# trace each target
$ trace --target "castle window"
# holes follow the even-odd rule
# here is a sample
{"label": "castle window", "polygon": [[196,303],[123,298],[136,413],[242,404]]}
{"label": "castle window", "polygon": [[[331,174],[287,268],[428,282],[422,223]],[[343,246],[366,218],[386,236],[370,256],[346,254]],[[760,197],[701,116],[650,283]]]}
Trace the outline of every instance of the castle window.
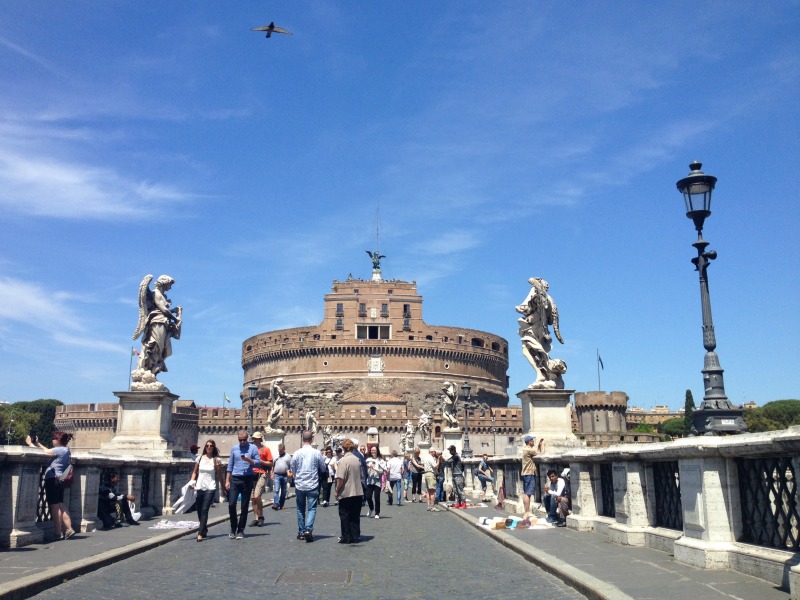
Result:
{"label": "castle window", "polygon": [[390,295],[394,294],[393,293],[393,290],[391,289],[389,289],[387,293]]}
{"label": "castle window", "polygon": [[460,335],[458,337],[458,344],[464,343],[463,342],[463,337],[464,336]]}
{"label": "castle window", "polygon": [[354,294],[358,294],[359,292],[359,290],[358,289],[354,289]]}
{"label": "castle window", "polygon": [[411,317],[410,304],[404,304],[403,307],[403,317],[405,318],[409,318]]}
{"label": "castle window", "polygon": [[366,304],[364,303],[359,303],[358,314],[359,317],[366,317],[367,312],[366,309]]}
{"label": "castle window", "polygon": [[340,317],[344,316],[344,312],[343,303],[337,303],[336,308],[336,317]]}
{"label": "castle window", "polygon": [[447,371],[450,367],[449,363],[445,363],[444,366],[444,367]]}
{"label": "castle window", "polygon": [[327,367],[328,365],[328,361],[323,361],[323,367]]}
{"label": "castle window", "polygon": [[412,335],[409,335],[409,340],[412,341],[416,338]]}
{"label": "castle window", "polygon": [[496,342],[492,342],[491,347],[492,350],[495,351],[499,351],[500,349],[500,347],[498,343]]}
{"label": "castle window", "polygon": [[444,336],[443,338],[443,342],[447,342],[449,341],[449,337],[448,336]]}
{"label": "castle window", "polygon": [[431,335],[426,335],[425,339],[428,341],[433,341],[433,336]]}
{"label": "castle window", "polygon": [[343,330],[343,319],[339,318],[337,318],[336,323],[336,330]]}
{"label": "castle window", "polygon": [[374,340],[386,340],[390,339],[390,325],[356,325],[356,339],[365,340],[365,339]]}
{"label": "castle window", "polygon": [[332,334],[331,337],[332,341],[333,340],[337,339],[337,335],[336,334]]}
{"label": "castle window", "polygon": [[478,338],[472,338],[471,343],[472,347],[484,347],[484,343],[482,339]]}
{"label": "castle window", "polygon": [[410,319],[407,318],[403,320],[403,330],[406,331],[411,331],[411,328]]}
{"label": "castle window", "polygon": [[382,304],[381,305],[381,317],[388,317],[389,315],[389,305],[385,303],[384,303]]}
{"label": "castle window", "polygon": [[313,339],[316,340],[320,340],[320,334],[314,334]]}
{"label": "castle window", "polygon": [[370,416],[373,417],[377,416],[377,407],[373,406],[371,406],[369,410],[370,410]]}

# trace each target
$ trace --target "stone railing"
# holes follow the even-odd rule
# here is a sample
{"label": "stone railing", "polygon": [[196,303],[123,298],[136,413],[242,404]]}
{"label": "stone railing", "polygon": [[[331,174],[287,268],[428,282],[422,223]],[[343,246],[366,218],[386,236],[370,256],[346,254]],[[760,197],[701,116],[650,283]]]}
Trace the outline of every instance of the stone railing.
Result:
{"label": "stone railing", "polygon": [[[189,479],[193,465],[191,459],[147,459],[130,456],[110,456],[93,453],[73,452],[72,461],[75,472],[72,486],[65,490],[64,501],[76,531],[92,531],[98,527],[97,510],[100,481],[104,473],[113,470],[120,473],[119,492],[134,494],[137,506],[145,516],[169,514],[173,503],[179,498],[180,490]],[[0,450],[0,548],[15,548],[54,539],[54,530],[50,519],[49,508],[44,499],[43,472],[52,459],[42,451],[16,446],[2,446]]]}
{"label": "stone railing", "polygon": [[[566,521],[569,528],[605,534],[616,543],[654,548],[672,553],[677,561],[707,569],[732,569],[766,580],[791,592],[793,598],[800,598],[800,497],[796,478],[800,471],[800,426],[783,431],[720,437],[699,437],[642,445],[619,445],[604,449],[574,449],[558,454],[544,454],[537,457],[539,473],[570,466],[573,512]],[[505,482],[505,509],[521,513],[521,483],[517,480],[520,464],[518,459],[489,459],[501,486]],[[543,475],[538,485],[545,485]]]}

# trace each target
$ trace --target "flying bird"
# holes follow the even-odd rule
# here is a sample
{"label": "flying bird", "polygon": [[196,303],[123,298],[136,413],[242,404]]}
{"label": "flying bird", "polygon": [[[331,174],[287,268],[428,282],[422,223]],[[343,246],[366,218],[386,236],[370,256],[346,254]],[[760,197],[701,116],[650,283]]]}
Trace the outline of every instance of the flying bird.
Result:
{"label": "flying bird", "polygon": [[251,31],[266,32],[266,38],[270,38],[273,32],[290,35],[292,33],[284,29],[275,25],[273,20],[269,25],[251,29],[253,30]]}

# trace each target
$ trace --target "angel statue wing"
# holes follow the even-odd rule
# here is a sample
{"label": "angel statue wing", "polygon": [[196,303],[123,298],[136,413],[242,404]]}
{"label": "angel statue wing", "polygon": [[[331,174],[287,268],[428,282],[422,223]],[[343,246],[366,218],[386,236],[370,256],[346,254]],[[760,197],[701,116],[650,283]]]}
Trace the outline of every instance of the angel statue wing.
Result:
{"label": "angel statue wing", "polygon": [[149,287],[150,283],[153,278],[153,274],[148,274],[143,279],[139,287],[139,293],[138,297],[139,303],[139,318],[137,326],[132,338],[134,341],[140,336],[144,329],[152,300],[152,292]]}
{"label": "angel statue wing", "polygon": [[556,305],[553,299],[548,295],[548,298],[550,306],[549,324],[551,324],[553,328],[553,331],[556,337],[561,344],[565,344],[561,336],[559,326],[559,319],[558,310]]}

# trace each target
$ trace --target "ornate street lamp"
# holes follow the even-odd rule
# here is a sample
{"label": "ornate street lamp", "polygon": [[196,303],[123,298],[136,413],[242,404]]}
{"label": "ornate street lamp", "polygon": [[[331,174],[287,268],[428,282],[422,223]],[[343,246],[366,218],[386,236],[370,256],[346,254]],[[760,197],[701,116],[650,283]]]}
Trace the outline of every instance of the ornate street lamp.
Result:
{"label": "ornate street lamp", "polygon": [[254,417],[254,405],[258,389],[254,381],[247,389],[249,400],[249,416],[248,425],[249,423],[248,432],[252,438],[254,431],[253,415]]}
{"label": "ornate street lamp", "polygon": [[742,409],[734,408],[725,394],[722,369],[715,351],[716,345],[711,309],[707,271],[710,262],[718,257],[716,251],[706,249],[709,243],[702,239],[702,232],[705,219],[711,215],[711,198],[717,178],[703,173],[700,162],[696,161],[690,164],[691,173],[675,184],[684,197],[687,217],[693,220],[698,236],[697,241],[692,244],[697,250],[697,256],[691,260],[699,274],[701,296],[703,340],[706,351],[703,372],[705,394],[700,408],[694,412],[692,435],[712,435],[722,433],[740,433],[746,431]]}
{"label": "ornate street lamp", "polygon": [[473,452],[469,443],[469,408],[467,404],[470,398],[471,386],[465,382],[461,387],[464,399],[465,413],[465,423],[464,444],[462,450],[462,458],[472,458]]}

